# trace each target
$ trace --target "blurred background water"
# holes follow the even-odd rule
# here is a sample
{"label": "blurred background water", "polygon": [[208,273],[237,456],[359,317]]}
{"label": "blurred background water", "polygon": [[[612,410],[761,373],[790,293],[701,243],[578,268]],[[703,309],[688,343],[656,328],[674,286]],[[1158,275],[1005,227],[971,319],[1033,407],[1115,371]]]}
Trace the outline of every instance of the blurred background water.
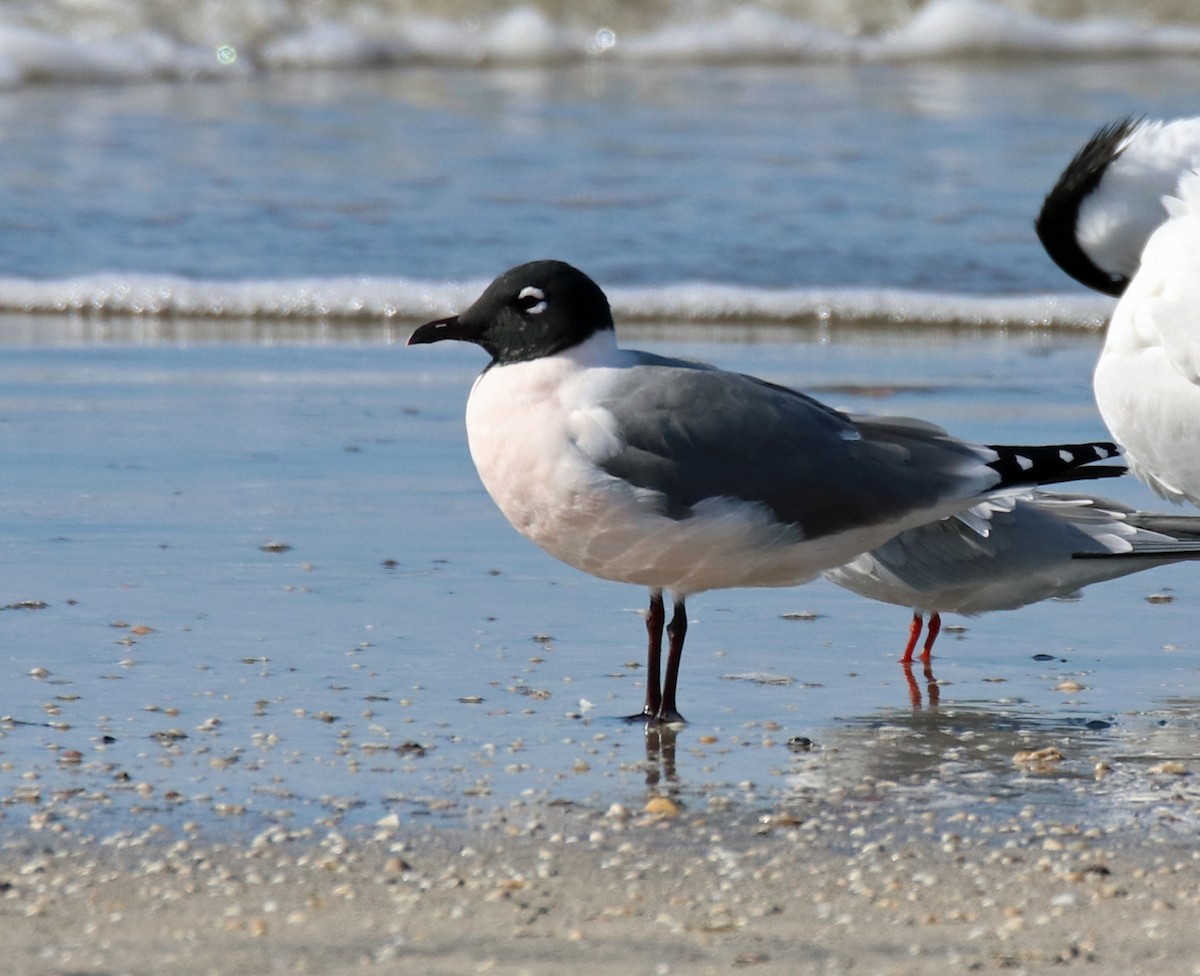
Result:
{"label": "blurred background water", "polygon": [[[1126,114],[1190,115],[1199,72],[1200,24],[1173,6],[1140,5],[1135,19],[1099,3],[1070,10],[979,0],[805,5],[613,4],[447,10],[367,2],[172,5],[147,3],[7,5],[0,18],[0,123],[7,161],[0,183],[0,309],[348,318],[415,317],[446,308],[513,263],[546,255],[573,261],[619,295],[624,313],[687,320],[731,314],[743,289],[769,290],[772,318],[852,317],[889,296],[895,316],[1098,323],[1106,309],[1068,281],[1042,254],[1030,227],[1042,197],[1070,156],[1097,126]],[[983,299],[1047,293],[1060,297],[1003,309]],[[722,301],[697,284],[731,288]]]}

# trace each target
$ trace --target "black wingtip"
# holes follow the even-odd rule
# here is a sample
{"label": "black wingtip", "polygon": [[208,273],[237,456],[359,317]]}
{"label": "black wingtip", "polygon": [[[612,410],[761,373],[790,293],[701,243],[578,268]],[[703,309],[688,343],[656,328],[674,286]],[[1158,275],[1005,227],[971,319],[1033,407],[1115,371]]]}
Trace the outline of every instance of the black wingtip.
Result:
{"label": "black wingtip", "polygon": [[1144,120],[1144,116],[1130,115],[1098,129],[1072,159],[1046,197],[1034,224],[1037,235],[1048,255],[1068,275],[1088,287],[1112,296],[1121,296],[1130,281],[1124,274],[1107,271],[1097,266],[1080,246],[1077,235],[1077,227],[1080,209],[1089,195],[1095,191],[1108,167],[1120,156],[1127,138]]}
{"label": "black wingtip", "polygon": [[1083,467],[1070,469],[1056,476],[1045,476],[1036,483],[1041,486],[1046,486],[1079,481],[1097,480],[1120,477],[1128,473],[1128,468],[1123,465],[1092,465]]}
{"label": "black wingtip", "polygon": [[1110,442],[1089,442],[1077,444],[1053,445],[988,445],[999,457],[989,464],[1000,476],[1000,487],[1027,485],[1046,485],[1072,481],[1100,479],[1121,476],[1128,469],[1123,465],[1099,465],[1095,463],[1121,457],[1122,451],[1117,444]]}

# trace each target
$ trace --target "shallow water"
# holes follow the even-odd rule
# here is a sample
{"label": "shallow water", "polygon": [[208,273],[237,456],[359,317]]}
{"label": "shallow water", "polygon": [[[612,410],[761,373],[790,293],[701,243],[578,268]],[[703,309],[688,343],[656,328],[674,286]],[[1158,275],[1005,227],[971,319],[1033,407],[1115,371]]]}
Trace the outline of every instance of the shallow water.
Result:
{"label": "shallow water", "polygon": [[[237,832],[269,820],[371,822],[388,813],[461,822],[527,798],[640,806],[648,792],[669,790],[687,804],[732,803],[767,812],[872,779],[898,783],[916,805],[1011,812],[1032,801],[1046,817],[1080,808],[1097,820],[1174,817],[1190,781],[1148,770],[1168,758],[1195,762],[1200,732],[1200,591],[1193,566],[1164,568],[1092,588],[1080,602],[1056,602],[970,621],[940,639],[933,687],[918,670],[911,685],[897,661],[909,612],[868,602],[821,582],[793,590],[716,592],[694,598],[679,704],[691,723],[668,743],[620,720],[640,706],[644,594],[637,588],[592,580],[546,557],[511,531],[478,484],[462,433],[463,402],[481,361],[474,349],[401,349],[380,329],[348,341],[78,343],[5,349],[0,361],[0,457],[8,490],[0,497],[0,542],[9,570],[0,593],[5,724],[0,725],[0,813],[11,828],[48,816],[123,826],[133,810],[206,823],[223,815]],[[965,437],[1002,441],[1101,438],[1087,380],[1097,339],[1035,333],[895,332],[864,342],[857,333],[747,330],[757,341],[715,343],[664,328],[626,331],[626,342],[697,357],[805,388],[840,407],[922,415]],[[1066,758],[1039,773],[1013,765],[1014,751],[1058,746]],[[1146,507],[1164,507],[1130,478],[1104,483],[1103,492]],[[1114,766],[1108,780],[1091,784],[1098,759]]]}

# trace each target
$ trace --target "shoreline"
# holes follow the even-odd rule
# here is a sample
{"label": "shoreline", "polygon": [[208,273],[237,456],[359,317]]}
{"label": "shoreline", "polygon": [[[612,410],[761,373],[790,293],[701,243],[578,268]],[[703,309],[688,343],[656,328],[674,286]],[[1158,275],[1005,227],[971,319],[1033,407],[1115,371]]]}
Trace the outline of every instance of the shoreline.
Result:
{"label": "shoreline", "polygon": [[1157,808],[1149,823],[1098,827],[1083,821],[1043,822],[1034,804],[1002,819],[906,804],[866,779],[857,787],[764,814],[723,802],[698,810],[652,791],[644,810],[519,803],[496,809],[475,827],[417,826],[392,814],[365,829],[270,827],[251,837],[212,839],[195,823],[174,830],[153,822],[102,839],[64,822],[10,834],[0,853],[0,918],[12,973],[18,976],[62,976],[67,973],[295,973],[556,974],[575,961],[586,961],[589,973],[886,973],[1061,972],[1064,964],[1087,963],[1087,973],[1126,973],[1151,964],[1158,973],[1200,972],[1200,877],[1193,835],[1173,828],[1169,808]]}

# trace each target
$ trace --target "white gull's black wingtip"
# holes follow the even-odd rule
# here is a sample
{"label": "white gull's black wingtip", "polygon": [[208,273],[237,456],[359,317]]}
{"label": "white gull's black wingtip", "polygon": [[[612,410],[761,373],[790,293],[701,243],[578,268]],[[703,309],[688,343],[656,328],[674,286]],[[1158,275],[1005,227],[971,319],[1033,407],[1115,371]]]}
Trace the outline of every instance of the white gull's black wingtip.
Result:
{"label": "white gull's black wingtip", "polygon": [[1083,248],[1078,237],[1078,223],[1081,209],[1086,199],[1095,192],[1110,165],[1120,156],[1133,132],[1144,123],[1145,117],[1130,115],[1099,128],[1070,161],[1047,196],[1034,223],[1035,231],[1047,254],[1068,275],[1088,287],[1112,296],[1121,296],[1128,284],[1129,278],[1121,271],[1099,267]]}

